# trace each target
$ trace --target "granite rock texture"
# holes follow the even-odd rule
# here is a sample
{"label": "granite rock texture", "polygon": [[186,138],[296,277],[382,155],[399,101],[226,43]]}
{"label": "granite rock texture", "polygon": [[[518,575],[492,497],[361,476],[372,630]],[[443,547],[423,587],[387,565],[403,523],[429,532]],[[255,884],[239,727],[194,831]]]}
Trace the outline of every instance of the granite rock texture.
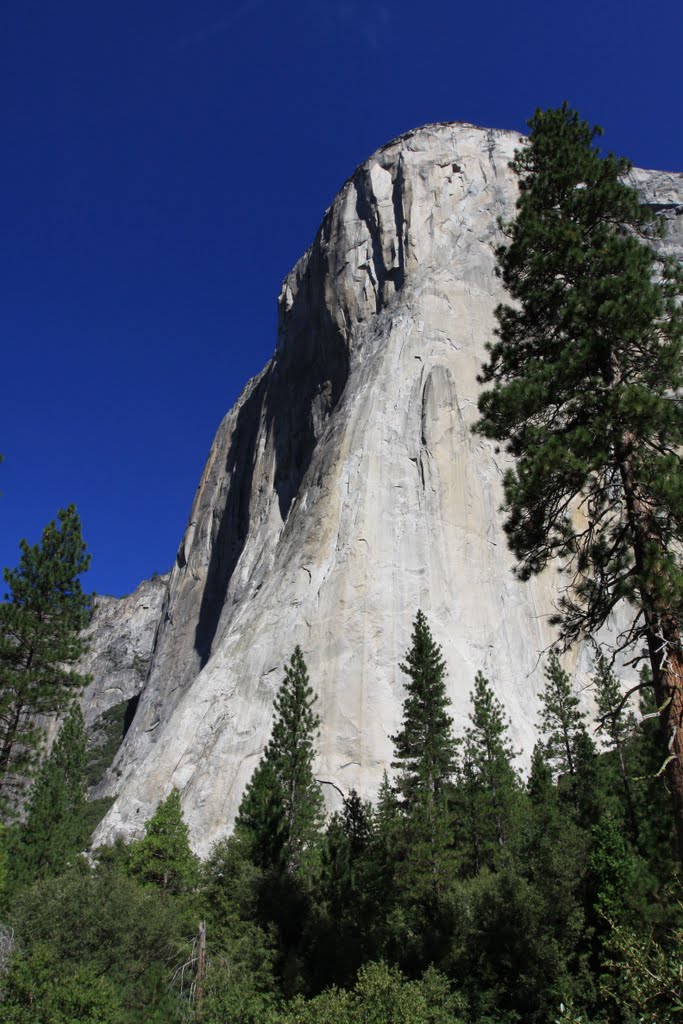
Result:
{"label": "granite rock texture", "polygon": [[133,593],[122,598],[100,595],[96,597],[92,619],[84,635],[88,648],[76,668],[80,673],[92,676],[92,680],[83,690],[81,701],[86,727],[89,732],[103,714],[111,708],[138,697],[143,688],[150,662],[156,630],[169,577],[167,573],[142,582]]}
{"label": "granite rock texture", "polygon": [[[456,728],[464,729],[475,672],[483,669],[511,716],[513,743],[528,754],[533,742],[544,651],[555,637],[546,620],[557,598],[558,575],[551,571],[525,585],[514,580],[499,513],[504,458],[469,429],[476,416],[477,374],[494,327],[493,309],[505,296],[494,271],[499,218],[512,216],[517,186],[508,165],[520,135],[453,123],[422,127],[384,146],[353,173],[326,213],[315,241],[283,283],[279,304],[279,335],[273,360],[248,385],[221,425],[211,449],[163,602],[150,669],[135,717],[110,774],[108,791],[119,795],[96,835],[99,842],[137,834],[172,785],[179,786],[194,848],[202,855],[230,828],[241,794],[269,736],[273,698],[295,644],[303,648],[322,719],[318,761],[319,777],[372,796],[391,757],[390,736],[399,726],[404,685],[399,668],[417,608],[422,608],[447,661]],[[683,176],[638,170],[634,178],[649,200],[665,212],[673,227],[667,246],[683,248]],[[589,654],[580,650],[567,660],[567,668],[585,675]]]}

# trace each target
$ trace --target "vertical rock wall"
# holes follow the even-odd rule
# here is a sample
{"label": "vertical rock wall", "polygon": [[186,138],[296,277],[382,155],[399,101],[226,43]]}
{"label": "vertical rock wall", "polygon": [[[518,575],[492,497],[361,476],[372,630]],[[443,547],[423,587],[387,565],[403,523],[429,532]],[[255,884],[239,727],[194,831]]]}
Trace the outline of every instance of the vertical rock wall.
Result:
{"label": "vertical rock wall", "polygon": [[[551,572],[524,585],[514,580],[499,513],[504,458],[469,430],[476,416],[476,377],[494,328],[494,307],[505,298],[494,268],[499,218],[513,215],[516,185],[508,166],[520,136],[459,123],[424,127],[387,144],[353,174],[327,212],[316,239],[283,284],[279,302],[279,332],[274,358],[247,387],[220,427],[203,473],[164,601],[147,682],[108,786],[119,797],[98,831],[99,841],[137,833],[173,784],[179,787],[194,846],[202,854],[229,829],[243,790],[269,735],[273,697],[282,679],[282,666],[297,643],[302,646],[320,702],[319,771],[342,788],[373,795],[392,753],[388,736],[398,728],[404,683],[399,668],[417,607],[423,608],[446,658],[457,727],[464,727],[475,671],[487,672],[512,719],[513,742],[528,753],[533,742],[542,653],[554,638],[546,620],[557,598],[557,575]],[[674,229],[670,246],[683,245],[682,176],[638,172],[638,183],[668,215]],[[567,666],[585,672],[589,659],[580,652]]]}

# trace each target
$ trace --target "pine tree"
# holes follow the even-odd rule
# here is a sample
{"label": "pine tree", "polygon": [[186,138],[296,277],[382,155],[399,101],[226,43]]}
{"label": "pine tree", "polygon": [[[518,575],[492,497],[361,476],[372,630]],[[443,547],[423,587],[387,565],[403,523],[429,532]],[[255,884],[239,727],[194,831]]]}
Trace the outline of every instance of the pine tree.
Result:
{"label": "pine tree", "polygon": [[316,697],[310,685],[302,650],[297,646],[285,671],[285,677],[274,702],[275,719],[270,740],[245,792],[238,813],[235,827],[251,838],[254,859],[261,866],[294,875],[301,866],[307,852],[318,841],[324,814],[324,803],[320,786],[313,776],[316,737],[321,721],[313,709]]}
{"label": "pine tree", "polygon": [[86,818],[86,738],[83,717],[79,706],[75,704],[64,723],[50,753],[39,770],[31,789],[25,821],[20,828],[18,848],[11,864],[15,881],[28,882],[61,874],[84,848],[88,838]]}
{"label": "pine tree", "polygon": [[572,896],[585,869],[585,835],[579,830],[572,816],[568,814],[553,779],[552,769],[548,761],[545,746],[538,740],[533,750],[530,772],[526,787],[528,801],[522,833],[522,862],[529,877],[548,897],[549,915],[564,913],[566,905],[572,902]]}
{"label": "pine tree", "polygon": [[197,861],[190,848],[188,827],[183,817],[179,790],[174,786],[168,797],[159,804],[154,814],[146,824],[144,837],[130,845],[128,867],[129,874],[145,883],[153,885],[166,892],[177,894],[190,891],[197,880]]}
{"label": "pine tree", "polygon": [[357,792],[353,790],[345,799],[341,811],[332,815],[327,825],[321,851],[321,868],[318,883],[319,895],[315,902],[317,920],[311,945],[315,986],[321,987],[333,984],[349,985],[368,953],[368,935],[372,927],[372,908],[368,890],[368,856],[373,830],[373,813],[371,805],[361,800]]}
{"label": "pine tree", "polygon": [[364,858],[370,846],[373,828],[373,815],[372,806],[362,800],[356,791],[352,790],[348,797],[344,799],[342,809],[331,816],[326,828],[321,857],[321,887],[336,929],[347,914],[358,924],[358,907],[361,879],[365,865]]}
{"label": "pine tree", "polygon": [[594,742],[588,733],[586,725],[586,713],[580,708],[580,700],[573,690],[570,678],[561,665],[557,654],[553,652],[545,669],[546,685],[540,696],[541,702],[540,730],[546,735],[545,749],[548,761],[559,783],[561,792],[570,795],[576,820],[584,827],[589,827],[599,819],[605,800],[603,768]]}
{"label": "pine tree", "polygon": [[453,720],[448,713],[449,703],[445,686],[446,666],[439,647],[434,641],[424,614],[418,611],[413,627],[410,649],[406,652],[406,660],[399,668],[409,679],[403,706],[403,722],[401,730],[392,738],[395,760],[391,765],[400,771],[395,784],[404,801],[409,803],[416,793],[427,793],[436,798],[453,776],[457,763],[457,744],[452,731]]}
{"label": "pine tree", "polygon": [[384,919],[396,896],[397,882],[397,875],[404,857],[403,821],[397,795],[390,783],[385,770],[378,792],[377,802],[373,816],[372,829],[368,851],[369,871],[370,876],[368,885],[370,898],[377,910],[375,917],[376,922]]}
{"label": "pine tree", "polygon": [[546,681],[545,687],[540,696],[542,707],[540,725],[541,730],[546,736],[546,748],[548,760],[556,776],[565,777],[569,782],[575,807],[578,811],[576,748],[580,735],[585,729],[586,714],[581,710],[579,699],[573,691],[569,675],[562,667],[557,654],[553,651],[544,672]]}
{"label": "pine tree", "polygon": [[[639,829],[640,848],[647,859],[654,876],[660,879],[672,877],[675,872],[675,834],[668,806],[661,801],[661,777],[657,777],[661,767],[661,752],[659,738],[657,707],[653,688],[647,685],[638,693],[640,723],[628,746],[628,761],[633,773],[633,795]],[[641,679],[646,684],[652,680],[648,667],[641,669]]]}
{"label": "pine tree", "polygon": [[514,303],[497,308],[497,341],[491,346],[481,381],[493,386],[480,395],[478,433],[505,443],[516,464],[504,478],[507,541],[518,560],[517,576],[527,580],[553,560],[566,571],[567,587],[558,620],[564,641],[594,634],[620,602],[634,609],[630,639],[647,643],[661,722],[662,757],[673,798],[681,864],[683,855],[683,663],[680,638],[683,603],[682,508],[683,403],[676,399],[683,385],[683,272],[671,261],[660,264],[646,236],[657,227],[627,180],[630,162],[609,155],[603,159],[593,142],[601,130],[591,127],[565,104],[557,110],[537,111],[529,123],[531,135],[511,164],[520,181],[516,220],[504,226],[509,242],[496,251],[502,279]]}
{"label": "pine tree", "polygon": [[401,730],[393,737],[395,761],[391,765],[398,770],[396,785],[405,815],[405,824],[408,834],[408,859],[404,868],[418,891],[426,884],[436,897],[440,895],[444,887],[452,858],[452,815],[449,805],[449,787],[457,767],[457,742],[453,734],[445,683],[446,667],[439,647],[433,639],[424,614],[418,611],[413,627],[411,646],[400,668],[409,680],[403,706],[403,721]]}
{"label": "pine tree", "polygon": [[22,540],[20,564],[16,570],[5,570],[4,578],[10,590],[0,608],[0,794],[6,810],[17,798],[17,790],[35,762],[44,736],[37,717],[61,714],[70,704],[76,691],[87,680],[72,669],[83,650],[82,629],[87,623],[91,605],[89,596],[83,593],[78,576],[88,568],[90,559],[82,539],[80,521],[74,505],[58,512],[58,522],[51,522],[43,532],[41,543],[33,546]]}
{"label": "pine tree", "polygon": [[636,727],[635,715],[624,707],[622,688],[607,659],[601,653],[599,657],[593,682],[599,719],[604,734],[609,740],[609,747],[616,755],[620,780],[623,794],[626,817],[633,841],[638,845],[639,831],[629,773],[626,762],[628,741],[633,734]]}
{"label": "pine tree", "polygon": [[473,853],[470,859],[476,871],[484,866],[495,867],[499,861],[501,852],[510,839],[520,788],[518,777],[513,765],[515,754],[508,737],[509,721],[500,702],[495,696],[488,679],[479,671],[475,679],[475,689],[470,695],[472,706],[470,725],[465,732],[463,779],[462,786],[471,832],[468,841],[472,845]]}

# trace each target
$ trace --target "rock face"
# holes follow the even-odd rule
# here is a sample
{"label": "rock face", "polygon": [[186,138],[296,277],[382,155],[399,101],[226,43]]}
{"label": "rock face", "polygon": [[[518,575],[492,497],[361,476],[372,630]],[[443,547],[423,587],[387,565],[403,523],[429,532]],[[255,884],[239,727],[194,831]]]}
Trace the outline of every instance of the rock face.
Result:
{"label": "rock face", "polygon": [[[167,590],[147,681],[108,787],[119,796],[99,829],[97,841],[137,833],[173,784],[179,787],[195,850],[202,854],[229,829],[242,793],[269,736],[273,697],[283,677],[282,666],[298,642],[304,651],[323,723],[319,743],[319,777],[372,796],[393,753],[388,737],[398,729],[404,689],[400,667],[416,611],[422,607],[447,660],[456,727],[463,729],[475,673],[480,668],[490,677],[511,718],[514,744],[528,753],[533,743],[542,652],[554,638],[546,620],[556,598],[557,575],[551,572],[525,585],[515,581],[498,511],[504,459],[469,429],[476,416],[477,374],[494,327],[494,307],[505,297],[494,272],[498,217],[512,216],[517,186],[507,165],[520,141],[518,134],[458,123],[427,126],[385,145],[353,174],[327,212],[316,239],[283,284],[279,302],[279,336],[274,357],[246,388],[220,427],[206,464]],[[674,244],[683,252],[683,180],[680,175],[636,172],[637,185],[671,218]],[[588,669],[588,655],[580,652],[566,665],[579,673]]]}
{"label": "rock face", "polygon": [[91,623],[85,633],[88,649],[76,668],[80,673],[92,675],[92,681],[83,691],[81,702],[87,731],[91,731],[93,727],[106,711],[125,702],[135,702],[142,690],[149,667],[155,634],[168,581],[169,575],[159,575],[141,583],[133,593],[123,598],[97,596]]}

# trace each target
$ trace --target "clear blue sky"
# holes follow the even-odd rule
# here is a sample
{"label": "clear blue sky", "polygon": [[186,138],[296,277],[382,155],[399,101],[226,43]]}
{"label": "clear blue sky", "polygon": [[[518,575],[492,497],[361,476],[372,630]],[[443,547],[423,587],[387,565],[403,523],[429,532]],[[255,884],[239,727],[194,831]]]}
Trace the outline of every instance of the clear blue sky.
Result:
{"label": "clear blue sky", "polygon": [[0,408],[0,566],[17,564],[19,538],[35,539],[61,506],[77,503],[92,558],[88,589],[120,595],[172,563],[214,430],[248,378],[262,367],[275,346],[276,302],[281,280],[311,241],[326,207],[355,166],[390,138],[426,122],[457,120],[521,130],[533,109],[568,102],[605,129],[605,146],[643,166],[683,171],[682,5],[680,0],[572,3],[433,0],[191,0],[3,0],[0,12],[0,120],[2,131],[0,286],[2,341]]}

